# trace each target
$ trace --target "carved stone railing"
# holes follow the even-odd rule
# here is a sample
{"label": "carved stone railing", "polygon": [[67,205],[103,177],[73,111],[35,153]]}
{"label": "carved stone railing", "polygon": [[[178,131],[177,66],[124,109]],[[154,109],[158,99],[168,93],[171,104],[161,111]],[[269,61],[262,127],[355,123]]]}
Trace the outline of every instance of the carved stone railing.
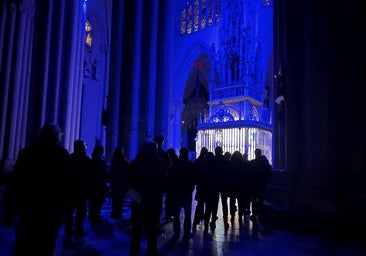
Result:
{"label": "carved stone railing", "polygon": [[263,100],[263,92],[260,91],[252,86],[249,86],[241,83],[239,84],[224,86],[215,86],[215,88],[211,89],[210,94],[210,100],[213,101],[223,101],[227,99],[242,98],[249,98],[255,100],[253,101],[262,102]]}

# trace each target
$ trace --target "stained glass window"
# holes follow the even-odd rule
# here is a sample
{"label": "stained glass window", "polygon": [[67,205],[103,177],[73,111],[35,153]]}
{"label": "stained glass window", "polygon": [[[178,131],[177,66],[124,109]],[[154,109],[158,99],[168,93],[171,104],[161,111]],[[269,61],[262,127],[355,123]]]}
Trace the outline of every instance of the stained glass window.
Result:
{"label": "stained glass window", "polygon": [[194,31],[196,32],[198,30],[199,24],[199,0],[196,0],[194,6]]}
{"label": "stained glass window", "polygon": [[263,0],[263,6],[269,6],[271,4],[271,0]]}
{"label": "stained glass window", "polygon": [[186,0],[183,10],[181,12],[181,17],[180,34],[183,35],[193,33],[212,25],[220,22],[221,16],[221,0]]}
{"label": "stained glass window", "polygon": [[214,7],[214,3],[213,1],[215,0],[209,0],[208,13],[208,24],[211,25],[213,24],[213,15]]}
{"label": "stained glass window", "polygon": [[182,35],[186,33],[186,10],[184,9],[182,10],[181,19],[181,33]]}
{"label": "stained glass window", "polygon": [[216,24],[217,23],[219,23],[221,18],[221,12],[220,14],[221,9],[220,11],[221,7],[220,0],[216,0],[215,13]]}
{"label": "stained glass window", "polygon": [[188,11],[188,19],[187,30],[187,34],[190,34],[192,31],[192,7],[190,4]]}
{"label": "stained glass window", "polygon": [[206,0],[202,0],[201,9],[201,29],[204,29],[206,26]]}
{"label": "stained glass window", "polygon": [[86,50],[90,52],[92,48],[93,39],[92,34],[92,27],[89,21],[90,20],[87,20],[85,26],[85,34],[86,32],[85,39],[85,44]]}

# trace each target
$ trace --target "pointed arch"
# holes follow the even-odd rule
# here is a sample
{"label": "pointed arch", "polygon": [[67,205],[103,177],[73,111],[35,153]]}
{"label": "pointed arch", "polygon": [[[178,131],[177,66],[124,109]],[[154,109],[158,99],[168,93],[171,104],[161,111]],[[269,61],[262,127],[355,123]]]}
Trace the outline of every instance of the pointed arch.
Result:
{"label": "pointed arch", "polygon": [[[178,149],[182,146],[187,146],[188,141],[186,137],[182,135],[182,129],[187,125],[192,122],[193,116],[185,117],[182,116],[184,111],[186,107],[184,103],[184,96],[187,85],[187,83],[192,75],[193,65],[196,60],[205,55],[206,60],[210,63],[210,48],[208,43],[199,40],[195,40],[184,49],[182,51],[181,59],[177,61],[178,64],[175,72],[173,78],[172,89],[170,95],[170,107],[169,111],[170,115],[170,130],[175,132],[170,133],[170,138],[172,143],[172,147]],[[205,79],[209,79],[210,66],[208,65],[205,70]],[[183,132],[185,135],[187,133],[186,128],[185,127]],[[208,92],[208,83],[206,88]],[[191,115],[197,115],[192,112]],[[187,121],[187,124],[184,123]]]}
{"label": "pointed arch", "polygon": [[208,44],[199,40],[197,40],[192,42],[192,43],[185,51],[185,53],[179,62],[174,77],[175,79],[173,85],[173,94],[172,100],[175,102],[182,102],[186,83],[188,81],[193,65],[194,61],[198,58],[203,54],[210,56],[210,49]]}

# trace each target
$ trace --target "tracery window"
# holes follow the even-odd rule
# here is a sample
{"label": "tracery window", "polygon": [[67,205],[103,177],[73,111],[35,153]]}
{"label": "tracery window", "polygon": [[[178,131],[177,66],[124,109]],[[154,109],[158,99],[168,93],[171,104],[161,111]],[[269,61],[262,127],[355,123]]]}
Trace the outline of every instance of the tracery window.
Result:
{"label": "tracery window", "polygon": [[221,0],[186,0],[185,5],[181,13],[181,20],[180,33],[181,35],[193,33],[212,25],[219,23],[221,18]]}
{"label": "tracery window", "polygon": [[215,19],[216,23],[219,23],[221,19],[221,4],[220,0],[216,0],[215,11]]}
{"label": "tracery window", "polygon": [[201,9],[201,29],[204,29],[206,26],[206,14],[207,10],[206,7],[207,9],[206,4],[206,0],[202,0]]}
{"label": "tracery window", "polygon": [[181,32],[180,30],[181,35],[185,34],[186,32],[186,9],[183,9],[181,15]]}
{"label": "tracery window", "polygon": [[271,4],[271,0],[263,0],[263,6],[269,6]]}
{"label": "tracery window", "polygon": [[194,14],[194,31],[196,32],[198,30],[199,26],[199,0],[197,0],[195,1]]}
{"label": "tracery window", "polygon": [[188,18],[187,16],[188,20],[187,29],[187,34],[190,34],[192,31],[192,7],[193,6],[189,5],[188,10]]}

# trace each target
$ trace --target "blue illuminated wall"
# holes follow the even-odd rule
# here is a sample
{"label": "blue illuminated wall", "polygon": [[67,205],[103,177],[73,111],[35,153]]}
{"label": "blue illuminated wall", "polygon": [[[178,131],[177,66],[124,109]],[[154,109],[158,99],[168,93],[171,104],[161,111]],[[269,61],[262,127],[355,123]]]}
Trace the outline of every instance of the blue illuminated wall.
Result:
{"label": "blue illuminated wall", "polygon": [[[246,19],[241,19],[242,23],[247,22],[247,28],[252,32],[249,41],[245,43],[248,47],[246,60],[251,63],[251,68],[257,69],[258,80],[256,86],[259,86],[256,90],[262,94],[265,84],[272,88],[271,80],[272,68],[271,63],[272,39],[272,11],[271,6],[264,6],[262,1],[254,2],[250,9],[248,5],[243,9],[245,1],[221,1],[211,2],[212,12],[205,12],[203,16],[202,4],[206,2],[206,8],[209,2],[193,1],[183,1],[186,2],[176,6],[176,13],[180,14],[185,13],[184,24],[186,28],[182,34],[182,15],[176,15],[177,18],[175,22],[180,29],[175,31],[174,46],[174,80],[171,86],[173,87],[170,99],[173,105],[172,116],[172,133],[173,147],[178,148],[182,145],[187,146],[193,138],[189,136],[190,126],[196,119],[196,126],[199,116],[210,110],[206,104],[210,99],[211,95],[208,95],[206,99],[201,98],[193,99],[192,96],[196,88],[196,77],[198,72],[199,86],[204,86],[200,89],[210,92],[210,83],[225,84],[224,72],[221,71],[228,67],[223,67],[224,63],[220,63],[225,59],[221,56],[225,51],[221,48],[225,47],[223,43],[226,39],[224,35],[223,27],[230,27],[227,24],[233,21],[228,20],[228,9],[242,6],[241,10],[245,9],[247,12]],[[196,7],[199,11],[198,28],[195,32],[194,25],[194,14],[192,20],[192,29],[189,29],[189,17],[190,9],[193,13]],[[258,44],[261,44],[261,51],[257,57],[259,60],[255,67],[252,59],[256,57],[255,49]],[[204,28],[202,28],[202,20],[204,16],[207,20],[210,13],[212,17],[211,23],[205,22]],[[238,38],[242,36],[246,32],[237,30]],[[194,64],[198,61],[201,65],[198,71]],[[263,99],[261,94],[260,99],[262,105]],[[243,28],[245,24],[237,25]],[[244,10],[240,15],[245,16]],[[244,81],[244,77],[241,77],[241,81]],[[243,63],[245,58],[240,59]],[[242,47],[244,47],[244,42],[242,42]],[[255,76],[253,73],[249,76]],[[201,5],[194,5],[198,3]]]}
{"label": "blue illuminated wall", "polygon": [[[111,41],[111,33],[110,29],[112,20],[112,1],[103,1],[89,0],[84,3],[85,20],[90,26],[88,31],[85,26],[85,37],[89,36],[91,39],[91,45],[88,45],[89,42],[86,37],[83,45],[84,49],[83,56],[82,82],[83,84],[81,113],[80,120],[80,138],[83,138],[87,143],[88,154],[90,155],[95,145],[101,145],[106,146],[106,133],[105,120],[107,113],[109,78],[110,47]],[[110,152],[109,148],[107,151]]]}
{"label": "blue illuminated wall", "polygon": [[[90,0],[86,2],[85,17],[91,25],[92,46],[84,50],[82,104],[81,109],[80,136],[87,141],[89,152],[95,144],[106,145],[107,156],[110,156],[114,147],[121,145],[125,147],[127,155],[132,159],[143,141],[153,139],[154,134],[161,133],[166,137],[164,148],[172,147],[178,150],[182,146],[187,146],[194,152],[195,127],[199,116],[206,109],[209,98],[193,99],[197,76],[194,64],[198,60],[202,65],[199,72],[199,86],[208,93],[210,80],[213,73],[219,74],[213,63],[219,59],[220,47],[220,27],[226,22],[222,16],[222,8],[227,9],[227,1],[137,1],[133,3],[127,2],[109,2]],[[249,44],[253,46],[249,55],[254,58],[254,45],[261,44],[260,60],[257,64],[257,74],[260,78],[259,91],[263,91],[265,85],[271,87],[271,75],[272,19],[271,6],[264,6],[262,2],[258,1],[255,8],[248,9],[246,22],[252,25],[251,31],[252,35]],[[195,21],[199,26],[194,27],[194,13],[192,13],[192,29],[188,34],[188,10],[191,6],[193,11],[197,9],[201,17]],[[182,33],[183,10],[187,11],[185,17],[187,21],[185,33]],[[92,65],[97,67],[93,78]],[[212,45],[216,46],[216,53],[212,53]],[[235,4],[242,4],[240,0]],[[218,74],[216,79],[220,79]]]}
{"label": "blue illuminated wall", "polygon": [[[220,34],[219,25],[226,21],[221,19],[221,10],[227,1],[102,1],[98,0],[78,1],[58,1],[54,0],[43,6],[41,1],[25,2],[4,1],[1,6],[3,31],[1,72],[3,109],[1,117],[3,125],[0,134],[4,144],[3,158],[14,160],[19,149],[35,139],[41,125],[46,122],[58,122],[64,131],[63,144],[72,151],[73,141],[79,137],[87,141],[89,155],[94,146],[100,144],[105,145],[108,159],[116,146],[124,146],[130,159],[134,157],[137,151],[144,141],[152,139],[155,134],[160,133],[166,137],[164,146],[178,149],[182,146],[188,146],[194,152],[194,135],[198,117],[207,107],[210,77],[213,69],[212,64],[217,57],[210,51],[214,44],[218,55],[220,48]],[[261,66],[262,87],[271,73],[270,62],[270,32],[271,16],[260,12],[254,19],[260,20],[252,30],[257,35],[252,44],[262,41]],[[199,19],[199,29],[188,34],[182,34],[182,10],[187,8],[187,3],[207,17]],[[192,96],[196,86],[197,71],[193,65],[197,60],[202,64],[199,74],[199,84],[204,97],[195,102]],[[88,20],[91,31],[85,32],[85,24]],[[262,1],[257,1],[258,9],[264,10]],[[91,39],[90,45],[85,45],[85,38]],[[22,51],[14,50],[18,46]]]}

